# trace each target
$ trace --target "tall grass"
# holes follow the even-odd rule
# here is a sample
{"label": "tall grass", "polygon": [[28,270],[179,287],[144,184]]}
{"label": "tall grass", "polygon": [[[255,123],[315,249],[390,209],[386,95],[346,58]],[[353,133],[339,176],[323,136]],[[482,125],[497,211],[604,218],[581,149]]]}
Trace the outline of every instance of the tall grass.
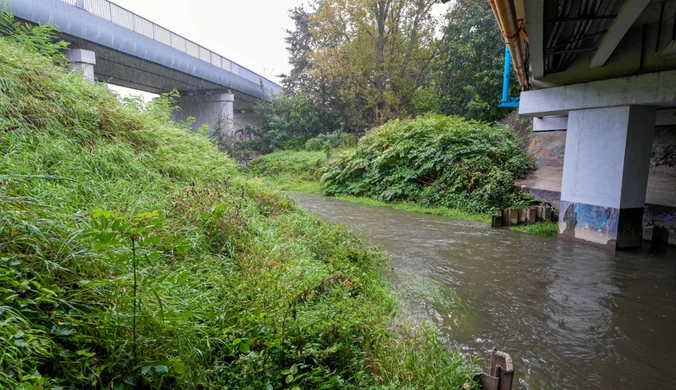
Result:
{"label": "tall grass", "polygon": [[325,152],[317,151],[283,151],[265,155],[252,160],[246,170],[247,175],[262,178],[268,183],[281,190],[288,191],[321,193],[321,188],[319,182],[322,173],[327,163],[327,157]]}
{"label": "tall grass", "polygon": [[[206,138],[168,120],[173,103],[165,96],[144,108],[134,99],[119,100],[104,86],[84,82],[78,74],[65,73],[54,58],[17,39],[0,38],[0,311],[0,388],[18,389],[67,388],[153,389],[408,388],[437,388],[437,384],[465,384],[475,367],[444,346],[432,332],[424,336],[435,348],[425,348],[430,358],[413,358],[406,345],[416,339],[404,337],[392,321],[395,302],[379,272],[387,258],[360,242],[344,229],[322,223],[264,185],[241,176],[232,160],[217,151]],[[54,38],[43,29],[37,39]]]}

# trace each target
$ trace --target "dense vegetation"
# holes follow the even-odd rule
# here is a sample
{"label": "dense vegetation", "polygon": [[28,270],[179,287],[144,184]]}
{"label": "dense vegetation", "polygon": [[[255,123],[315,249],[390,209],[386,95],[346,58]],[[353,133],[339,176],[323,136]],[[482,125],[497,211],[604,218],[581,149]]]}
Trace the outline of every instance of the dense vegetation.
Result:
{"label": "dense vegetation", "polygon": [[0,388],[21,389],[80,388],[227,388],[240,389],[315,388],[448,389],[470,384],[473,369],[459,353],[451,353],[431,329],[395,325],[392,319],[394,302],[378,272],[384,258],[341,229],[323,223],[296,208],[290,200],[270,192],[269,188],[243,178],[233,163],[202,136],[168,121],[172,104],[164,97],[144,107],[134,98],[121,101],[104,86],[91,84],[55,65],[63,59],[50,29],[2,30],[18,36],[0,38],[0,280]]}
{"label": "dense vegetation", "polygon": [[513,185],[516,177],[523,175],[530,166],[530,160],[521,152],[518,142],[509,130],[455,117],[448,117],[430,114],[414,120],[394,120],[370,132],[361,140],[356,148],[343,154],[332,163],[322,178],[323,191],[329,195],[347,195],[365,197],[386,201],[412,201],[427,206],[440,206],[476,212],[490,212],[522,202],[522,194],[514,192]]}
{"label": "dense vegetation", "polygon": [[[499,107],[501,95],[504,60],[504,45],[491,8],[487,1],[459,0],[449,9],[443,42],[439,54],[433,64],[432,74],[426,85],[418,90],[414,102],[414,109],[416,113],[431,111],[447,115],[459,115],[469,119],[488,121],[497,121],[508,115],[512,110]],[[512,79],[511,92],[514,96],[518,94],[518,83],[515,76]]]}
{"label": "dense vegetation", "polygon": [[266,182],[273,185],[277,188],[283,190],[289,190],[307,192],[321,192],[319,181],[327,163],[327,157],[325,152],[315,151],[283,151],[261,156],[251,161],[246,170],[247,174],[257,177],[265,178]]}
{"label": "dense vegetation", "polygon": [[271,102],[263,102],[257,106],[256,112],[263,122],[263,128],[251,128],[257,138],[245,147],[265,153],[293,149],[303,149],[309,139],[328,133],[340,133],[346,131],[345,124],[340,118],[329,110],[314,103],[304,95],[291,98],[286,95],[282,94],[274,96]]}
{"label": "dense vegetation", "polygon": [[552,237],[557,236],[558,232],[558,224],[553,222],[542,222],[531,225],[517,226],[512,227],[511,230],[526,233],[542,236],[548,236]]}
{"label": "dense vegetation", "polygon": [[[289,11],[295,27],[287,32],[287,47],[292,68],[288,74],[282,75],[286,93],[274,97],[271,104],[264,103],[257,106],[257,113],[263,119],[261,128],[251,128],[257,140],[239,147],[267,153],[284,150],[300,150],[311,139],[310,150],[327,149],[328,142],[321,145],[315,140],[323,137],[329,141],[333,135],[363,135],[368,129],[386,123],[389,119],[404,118],[431,112],[493,122],[505,117],[511,111],[498,107],[501,96],[504,46],[500,37],[500,32],[488,3],[466,0],[453,2],[446,6],[448,11],[444,18],[435,18],[433,8],[438,0],[314,0],[306,7],[299,7]],[[511,90],[518,92],[515,79]]]}
{"label": "dense vegetation", "polygon": [[[307,7],[300,7],[289,11],[295,27],[288,31],[286,40],[292,69],[283,78],[284,87],[293,96],[302,96],[340,116],[351,128],[362,134],[365,130],[383,124],[392,119],[432,112],[494,122],[510,112],[497,106],[501,95],[504,45],[490,6],[486,1],[460,0],[441,6],[437,0],[312,0]],[[448,12],[441,18],[434,16],[441,8]]]}

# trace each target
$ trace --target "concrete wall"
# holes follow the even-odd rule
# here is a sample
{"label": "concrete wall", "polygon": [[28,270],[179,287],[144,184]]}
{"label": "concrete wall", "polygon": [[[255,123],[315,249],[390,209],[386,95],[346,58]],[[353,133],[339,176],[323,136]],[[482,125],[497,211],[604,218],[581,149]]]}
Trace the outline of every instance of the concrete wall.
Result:
{"label": "concrete wall", "polygon": [[234,98],[232,94],[224,93],[219,94],[205,95],[188,95],[179,97],[176,102],[180,109],[173,114],[174,120],[179,121],[185,121],[190,117],[196,118],[192,126],[195,131],[203,124],[209,125],[210,129],[214,127],[220,119],[222,121],[221,125],[226,127],[229,132],[232,128],[232,121]]}
{"label": "concrete wall", "polygon": [[651,158],[650,170],[651,174],[660,174],[676,178],[676,126],[667,126],[663,127],[656,127],[654,135],[653,150]]}
{"label": "concrete wall", "polygon": [[[529,143],[527,153],[536,160],[538,167],[545,166],[563,166],[563,160],[565,153],[565,144],[567,131],[552,131],[550,132],[533,132],[528,139]],[[661,126],[655,128],[652,150],[650,169],[650,174],[661,174],[669,176],[676,177],[676,126]]]}
{"label": "concrete wall", "polygon": [[549,132],[533,132],[530,138],[530,142],[528,150],[528,154],[535,159],[538,166],[551,166],[562,167],[563,165],[565,151],[566,131],[551,131]]}

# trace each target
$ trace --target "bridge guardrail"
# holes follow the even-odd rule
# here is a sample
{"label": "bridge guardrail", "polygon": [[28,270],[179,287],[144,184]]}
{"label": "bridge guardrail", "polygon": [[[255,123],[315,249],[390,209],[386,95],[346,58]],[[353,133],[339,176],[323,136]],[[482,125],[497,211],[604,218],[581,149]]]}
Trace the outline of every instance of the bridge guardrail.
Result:
{"label": "bridge guardrail", "polygon": [[74,6],[101,18],[138,33],[208,63],[258,84],[262,82],[265,91],[275,91],[280,88],[277,84],[234,62],[188,39],[150,21],[108,0],[59,0],[65,3]]}

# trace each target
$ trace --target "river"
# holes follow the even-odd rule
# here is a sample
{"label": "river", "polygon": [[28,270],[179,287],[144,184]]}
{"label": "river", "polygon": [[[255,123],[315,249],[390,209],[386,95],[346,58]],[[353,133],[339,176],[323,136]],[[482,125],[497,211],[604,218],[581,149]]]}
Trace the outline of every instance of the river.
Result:
{"label": "river", "polygon": [[591,246],[488,227],[483,224],[351,203],[310,194],[292,194],[300,206],[330,222],[340,223],[361,232],[365,239],[387,251],[392,259],[392,281],[409,312],[437,323],[457,347],[469,353],[486,357],[494,345],[512,356],[516,370],[514,388],[525,389],[555,388],[564,389],[676,389],[676,251],[672,247],[669,254],[653,255],[646,250],[612,253]]}

